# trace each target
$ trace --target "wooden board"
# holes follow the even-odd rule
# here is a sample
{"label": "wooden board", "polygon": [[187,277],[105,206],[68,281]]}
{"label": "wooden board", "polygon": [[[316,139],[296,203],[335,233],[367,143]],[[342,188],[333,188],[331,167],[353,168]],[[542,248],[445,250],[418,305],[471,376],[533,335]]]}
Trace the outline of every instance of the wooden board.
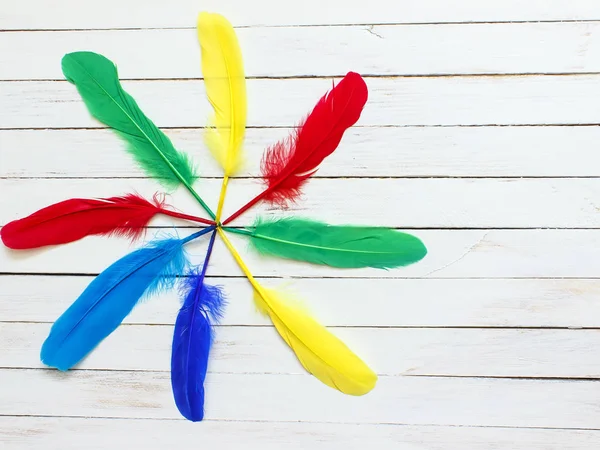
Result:
{"label": "wooden board", "polygon": [[[231,238],[257,277],[268,286],[283,286],[298,294],[311,312],[371,365],[380,376],[376,389],[365,397],[347,397],[319,383],[305,371],[252,302],[252,290],[221,242],[217,241],[207,280],[225,287],[228,297],[227,313],[218,327],[206,384],[206,420],[198,425],[182,420],[172,400],[169,369],[173,324],[181,302],[175,290],[145,300],[77,369],[65,374],[44,367],[39,360],[39,348],[54,321],[102,269],[156,235],[187,235],[196,230],[191,223],[159,217],[152,221],[143,241],[92,237],[64,246],[24,252],[0,249],[0,448],[9,450],[175,448],[355,450],[367,447],[390,450],[596,450],[600,441],[600,300],[600,182],[597,167],[600,132],[600,5],[592,0],[534,2],[374,0],[368,4],[334,1],[281,5],[265,0],[241,1],[110,1],[83,5],[72,0],[9,2],[0,9],[0,226],[52,203],[71,197],[105,197],[136,191],[148,197],[164,189],[133,164],[118,138],[90,117],[74,87],[63,79],[59,60],[66,51],[100,51],[117,62],[124,86],[181,150],[191,154],[200,169],[195,187],[214,208],[223,172],[207,153],[202,136],[211,110],[205,96],[194,29],[198,8],[221,11],[234,23],[244,52],[249,101],[246,166],[231,183],[224,215],[230,214],[260,190],[260,159],[264,149],[284,137],[340,77],[351,69],[365,75],[370,98],[362,117],[307,185],[302,199],[286,211],[261,204],[233,224],[249,227],[257,214],[274,217],[293,214],[331,222],[386,225],[414,234],[425,242],[429,253],[420,263],[396,270],[341,270],[256,255],[242,235]],[[203,214],[187,191],[168,191],[167,201],[184,212]],[[206,239],[188,245],[190,261],[201,264],[206,250]]]}

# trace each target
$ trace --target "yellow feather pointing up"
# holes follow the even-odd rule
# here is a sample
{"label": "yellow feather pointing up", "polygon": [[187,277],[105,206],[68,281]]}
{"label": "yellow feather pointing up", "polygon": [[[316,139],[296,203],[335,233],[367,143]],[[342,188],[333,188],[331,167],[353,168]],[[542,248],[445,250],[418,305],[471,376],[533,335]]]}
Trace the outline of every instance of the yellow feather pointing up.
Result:
{"label": "yellow feather pointing up", "polygon": [[221,228],[216,228],[236,261],[254,288],[254,299],[258,309],[270,318],[278,332],[286,343],[295,353],[298,359],[305,369],[323,383],[346,394],[353,395],[364,395],[373,389],[377,381],[377,375],[355,354],[341,341],[320,324],[291,299],[287,299],[282,293],[262,287],[251,273],[239,254]]}
{"label": "yellow feather pointing up", "polygon": [[202,69],[207,95],[215,113],[212,120],[213,128],[209,128],[206,137],[207,144],[215,157],[224,169],[226,177],[232,175],[239,169],[242,162],[241,150],[245,132],[247,107],[245,78],[241,50],[233,27],[222,15],[204,12],[199,14],[197,28],[201,49]]}

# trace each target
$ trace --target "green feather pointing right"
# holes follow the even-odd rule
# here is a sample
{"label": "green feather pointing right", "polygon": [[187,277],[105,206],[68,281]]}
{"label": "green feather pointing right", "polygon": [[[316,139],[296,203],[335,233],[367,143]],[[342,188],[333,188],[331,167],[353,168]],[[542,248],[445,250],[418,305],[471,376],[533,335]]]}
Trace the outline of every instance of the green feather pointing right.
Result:
{"label": "green feather pointing right", "polygon": [[422,259],[427,253],[426,247],[417,237],[389,228],[357,226],[335,226],[311,220],[291,217],[280,219],[257,219],[251,231],[225,227],[229,231],[247,235],[251,238],[250,242],[256,250],[263,254],[296,260],[342,268],[356,268],[369,267],[385,269],[409,265]]}

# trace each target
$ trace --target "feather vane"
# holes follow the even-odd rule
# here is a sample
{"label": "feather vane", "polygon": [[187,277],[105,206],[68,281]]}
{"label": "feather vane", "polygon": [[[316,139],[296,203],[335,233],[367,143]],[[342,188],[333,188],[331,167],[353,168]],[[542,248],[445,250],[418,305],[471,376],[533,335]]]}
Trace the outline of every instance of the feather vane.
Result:
{"label": "feather vane", "polygon": [[264,200],[284,206],[300,197],[302,185],[317,171],[321,162],[337,148],[345,131],[358,120],[368,97],[367,86],[360,75],[350,71],[332,90],[322,97],[303,123],[286,139],[277,143],[265,152],[261,165],[261,170],[266,189],[225,220],[222,224],[228,224],[259,201]]}
{"label": "feather vane", "polygon": [[385,269],[409,265],[422,259],[427,253],[426,247],[417,237],[388,228],[359,226],[335,226],[313,220],[290,217],[279,219],[265,219],[259,217],[254,225],[250,241],[254,248],[261,253],[274,256],[343,268],[354,268],[369,267]]}
{"label": "feather vane", "polygon": [[190,240],[210,231],[215,227],[210,227],[183,239],[168,239],[155,241],[129,254],[112,264],[94,279],[79,297],[55,322],[41,349],[41,359],[44,364],[63,370],[68,370],[80,361],[105,338],[116,329],[143,296],[148,296],[162,289],[172,286],[176,275],[181,274],[188,264],[182,246]]}
{"label": "feather vane", "polygon": [[176,150],[167,136],[155,126],[153,122],[144,114],[135,101],[121,86],[115,64],[104,56],[91,52],[76,52],[67,54],[62,58],[62,69],[66,78],[75,85],[91,114],[98,120],[113,129],[126,142],[128,151],[149,176],[159,179],[168,187],[175,187],[181,183],[191,185],[197,176],[190,159],[184,154]]}
{"label": "feather vane", "polygon": [[202,69],[207,96],[214,110],[214,115],[211,122],[213,126],[208,128],[205,135],[207,146],[223,168],[227,177],[237,172],[243,162],[242,153],[242,147],[245,131],[247,107],[245,78],[241,50],[234,30],[230,23],[221,15],[203,12],[198,17],[197,31],[201,47]]}
{"label": "feather vane", "polygon": [[128,194],[124,196],[99,199],[90,199],[76,198],[63,201],[41,209],[26,217],[8,223],[0,229],[0,236],[5,246],[14,249],[29,249],[72,242],[90,235],[119,235],[136,239],[144,233],[145,227],[154,216],[160,213],[179,218],[210,224],[208,220],[175,212],[166,209],[164,200],[156,194],[151,202],[136,194]]}
{"label": "feather vane", "polygon": [[206,271],[214,243],[216,232],[213,232],[202,271],[195,268],[189,272],[183,283],[184,301],[176,319],[172,347],[171,370],[171,380],[174,397],[177,406],[182,415],[190,421],[201,421],[204,416],[204,382],[207,370],[209,354],[214,337],[213,325],[217,323],[222,316],[224,304],[224,293],[220,287],[208,285],[204,282]]}
{"label": "feather vane", "polygon": [[346,394],[358,396],[366,394],[374,388],[377,380],[377,375],[355,354],[341,341],[315,320],[300,306],[280,292],[262,287],[255,281],[254,299],[259,310],[270,318],[279,334],[289,347],[293,350],[302,366],[310,373],[325,384]]}

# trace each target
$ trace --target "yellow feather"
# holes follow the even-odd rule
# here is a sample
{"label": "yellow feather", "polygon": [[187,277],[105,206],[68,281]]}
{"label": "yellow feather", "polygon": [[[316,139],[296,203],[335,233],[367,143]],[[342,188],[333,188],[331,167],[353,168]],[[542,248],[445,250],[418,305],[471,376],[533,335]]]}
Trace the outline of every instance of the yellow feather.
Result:
{"label": "yellow feather", "polygon": [[234,174],[240,167],[243,161],[242,154],[242,145],[245,132],[247,108],[246,87],[241,50],[234,30],[231,24],[221,15],[203,12],[198,17],[197,30],[201,48],[201,54],[202,68],[207,95],[215,113],[211,121],[212,127],[207,129],[205,136],[207,145],[214,156],[223,168],[226,176]]}
{"label": "yellow feather", "polygon": [[349,395],[363,395],[374,389],[378,376],[340,340],[307,314],[300,305],[294,304],[293,300],[286,298],[282,293],[257,285],[255,287],[254,298],[257,306],[264,314],[269,316],[282,338],[295,353],[304,368],[322,382],[327,385]]}
{"label": "yellow feather", "polygon": [[273,290],[264,288],[252,275],[240,255],[222,229],[218,226],[217,230],[232,255],[254,288],[254,297],[257,308],[264,314],[270,317],[278,332],[283,339],[294,352],[304,368],[323,383],[348,395],[364,395],[373,389],[377,380],[377,375],[356,355],[341,341],[313,319],[308,314],[298,303],[286,298],[283,294]]}

